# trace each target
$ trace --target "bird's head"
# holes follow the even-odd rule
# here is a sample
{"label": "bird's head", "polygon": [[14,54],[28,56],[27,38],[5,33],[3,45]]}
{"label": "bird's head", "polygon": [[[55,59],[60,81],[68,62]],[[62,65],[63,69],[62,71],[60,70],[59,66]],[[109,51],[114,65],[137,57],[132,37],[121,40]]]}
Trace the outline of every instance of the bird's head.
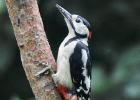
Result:
{"label": "bird's head", "polygon": [[84,18],[78,15],[69,13],[69,12],[59,5],[57,3],[56,6],[61,13],[63,15],[67,25],[69,32],[69,34],[74,33],[77,37],[84,38],[91,38],[92,32],[91,31],[91,27],[88,21]]}

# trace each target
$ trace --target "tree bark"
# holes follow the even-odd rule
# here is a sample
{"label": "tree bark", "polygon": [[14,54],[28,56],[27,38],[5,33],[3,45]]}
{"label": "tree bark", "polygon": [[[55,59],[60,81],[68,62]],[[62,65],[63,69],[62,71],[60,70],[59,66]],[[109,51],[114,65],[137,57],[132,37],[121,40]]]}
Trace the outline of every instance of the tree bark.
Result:
{"label": "tree bark", "polygon": [[[36,99],[39,100],[61,100],[59,96],[55,90],[53,81],[51,77],[51,74],[47,75],[44,74],[44,72],[41,72],[45,69],[45,65],[51,65],[52,69],[55,70],[56,64],[50,48],[49,44],[47,40],[42,21],[38,8],[37,1],[35,0],[5,0],[8,10],[11,21],[14,31],[18,46],[20,50],[21,59],[23,67],[25,71],[26,75],[34,94]],[[37,76],[40,74],[41,74],[41,76]]]}

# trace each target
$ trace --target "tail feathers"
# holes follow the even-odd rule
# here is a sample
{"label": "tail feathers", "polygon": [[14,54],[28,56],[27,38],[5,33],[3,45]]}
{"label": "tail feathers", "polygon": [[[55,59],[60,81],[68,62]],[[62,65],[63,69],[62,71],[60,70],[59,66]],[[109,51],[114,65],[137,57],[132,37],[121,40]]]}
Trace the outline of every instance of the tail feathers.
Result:
{"label": "tail feathers", "polygon": [[78,100],[90,100],[90,90],[87,94],[85,91],[82,90],[77,92]]}

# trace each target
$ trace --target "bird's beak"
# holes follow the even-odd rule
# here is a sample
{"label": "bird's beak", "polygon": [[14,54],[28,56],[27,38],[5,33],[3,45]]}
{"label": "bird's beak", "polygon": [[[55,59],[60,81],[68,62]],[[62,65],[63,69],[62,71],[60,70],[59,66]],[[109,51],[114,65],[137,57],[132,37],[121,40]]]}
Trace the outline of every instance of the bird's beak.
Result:
{"label": "bird's beak", "polygon": [[56,6],[62,15],[71,22],[72,15],[66,10],[62,7],[60,5],[56,4]]}

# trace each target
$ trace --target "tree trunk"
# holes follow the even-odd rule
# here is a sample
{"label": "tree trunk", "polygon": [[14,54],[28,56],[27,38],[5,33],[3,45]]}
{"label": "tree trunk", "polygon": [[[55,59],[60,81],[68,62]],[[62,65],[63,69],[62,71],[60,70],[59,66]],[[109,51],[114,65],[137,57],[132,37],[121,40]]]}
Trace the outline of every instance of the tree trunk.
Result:
{"label": "tree trunk", "polygon": [[55,90],[53,81],[51,77],[51,74],[48,75],[44,74],[46,69],[45,67],[49,65],[51,65],[52,69],[55,70],[56,64],[53,56],[48,42],[45,34],[43,25],[38,8],[37,1],[35,0],[5,0],[6,2],[9,14],[11,20],[18,46],[20,50],[20,53],[23,67],[25,71],[27,77],[31,86],[36,99],[39,100],[61,100],[59,96]]}

